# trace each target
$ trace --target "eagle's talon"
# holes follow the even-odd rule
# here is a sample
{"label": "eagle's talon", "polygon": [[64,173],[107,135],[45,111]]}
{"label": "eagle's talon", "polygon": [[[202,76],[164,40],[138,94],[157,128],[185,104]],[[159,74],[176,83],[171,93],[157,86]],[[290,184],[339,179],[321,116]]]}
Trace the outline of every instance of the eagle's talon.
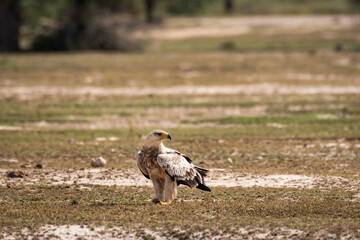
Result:
{"label": "eagle's talon", "polygon": [[155,198],[151,201],[153,201],[153,203],[157,204],[166,205],[170,205],[171,203],[171,201],[167,202],[168,201],[162,201],[158,198]]}

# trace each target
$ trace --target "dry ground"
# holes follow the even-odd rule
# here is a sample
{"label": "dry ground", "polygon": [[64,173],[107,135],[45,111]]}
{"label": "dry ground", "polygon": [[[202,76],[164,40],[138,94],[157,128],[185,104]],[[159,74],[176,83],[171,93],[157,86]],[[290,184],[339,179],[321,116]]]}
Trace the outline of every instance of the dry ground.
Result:
{"label": "dry ground", "polygon": [[[285,239],[355,239],[360,237],[360,83],[359,34],[350,16],[316,16],[298,17],[281,17],[271,17],[180,19],[171,20],[167,25],[136,34],[155,39],[152,48],[147,53],[127,54],[115,53],[1,54],[0,62],[0,238],[11,239],[27,238],[94,239],[200,239],[220,238],[229,239]],[[151,204],[153,193],[150,183],[138,172],[134,157],[146,134],[154,128],[162,128],[171,133],[173,140],[165,144],[186,153],[197,164],[213,170],[206,183],[214,190],[209,193],[180,187],[178,197],[172,206],[162,207]],[[105,169],[91,169],[90,158],[103,156],[108,162]],[[342,48],[338,51],[332,50],[340,44]]]}

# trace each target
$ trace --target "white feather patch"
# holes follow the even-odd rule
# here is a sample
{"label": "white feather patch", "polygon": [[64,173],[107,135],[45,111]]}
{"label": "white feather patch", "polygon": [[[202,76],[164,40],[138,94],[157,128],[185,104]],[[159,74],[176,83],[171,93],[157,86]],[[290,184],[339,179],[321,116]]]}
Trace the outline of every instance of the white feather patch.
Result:
{"label": "white feather patch", "polygon": [[177,153],[173,152],[169,152],[167,153],[163,153],[158,155],[157,160],[161,168],[165,171],[171,176],[176,178],[178,180],[190,180],[194,178],[197,174],[197,172],[194,168],[194,165],[188,162],[184,157]]}

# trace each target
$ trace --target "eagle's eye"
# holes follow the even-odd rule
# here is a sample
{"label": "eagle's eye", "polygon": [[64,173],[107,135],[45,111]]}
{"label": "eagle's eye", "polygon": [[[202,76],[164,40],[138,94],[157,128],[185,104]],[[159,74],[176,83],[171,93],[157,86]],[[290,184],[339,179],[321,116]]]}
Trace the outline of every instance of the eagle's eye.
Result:
{"label": "eagle's eye", "polygon": [[155,135],[160,136],[163,134],[161,133],[155,133]]}

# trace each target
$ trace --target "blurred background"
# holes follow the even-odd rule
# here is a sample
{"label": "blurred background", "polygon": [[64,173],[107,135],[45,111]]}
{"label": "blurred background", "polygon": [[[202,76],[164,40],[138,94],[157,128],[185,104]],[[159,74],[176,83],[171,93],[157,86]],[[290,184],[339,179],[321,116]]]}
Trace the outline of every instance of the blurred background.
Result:
{"label": "blurred background", "polygon": [[[307,158],[309,165],[305,170],[303,157],[295,167],[292,162],[299,152],[288,150],[295,145],[303,146],[305,141],[324,145],[323,139],[347,139],[351,141],[359,138],[360,98],[360,61],[359,0],[106,0],[1,0],[0,5],[0,130],[0,158],[20,160],[14,166],[20,166],[25,162],[36,161],[55,167],[88,167],[88,159],[100,155],[108,159],[110,167],[137,167],[133,159],[135,150],[141,146],[143,136],[155,128],[163,128],[177,139],[169,144],[194,156],[196,162],[206,160],[207,167],[237,168],[241,171],[273,171],[283,173],[318,172],[311,157]],[[325,164],[326,158],[317,161],[319,166],[327,166],[325,171],[351,172],[357,169],[356,159],[348,155],[349,163],[340,168]],[[280,140],[284,138],[296,139],[284,145]],[[259,143],[266,148],[258,157]],[[184,147],[196,143],[197,149]],[[268,138],[276,139],[269,144],[265,144]],[[232,166],[225,161],[231,157]],[[338,161],[345,161],[339,154]]]}
{"label": "blurred background", "polygon": [[[98,50],[141,51],[152,49],[189,49],[220,48],[225,50],[248,49],[268,50],[273,49],[299,49],[333,48],[340,50],[344,48],[358,51],[360,47],[354,34],[357,29],[352,29],[353,35],[346,31],[350,26],[349,19],[343,19],[344,15],[354,16],[360,12],[360,0],[254,0],[143,0],[139,1],[123,0],[118,1],[112,0],[107,1],[93,0],[56,0],[52,1],[40,0],[3,0],[0,4],[0,50],[5,51],[31,50],[36,51],[61,51],[94,49]],[[216,38],[201,44],[197,42],[161,43],[165,40],[181,40],[198,37],[211,37]],[[307,41],[302,43],[294,43],[293,36],[300,33]],[[268,19],[270,15],[283,16],[308,16],[294,19],[282,18]],[[335,27],[343,29],[346,33],[340,32],[337,36],[329,32]],[[321,15],[326,16],[333,15],[333,19],[326,21],[326,18],[311,18],[310,16]],[[319,34],[323,29],[323,36],[317,39],[306,39],[314,34]],[[271,41],[271,37],[284,37],[277,40]],[[229,38],[221,42],[218,38]],[[261,41],[255,37],[267,38]],[[271,26],[270,30],[265,28]]]}

